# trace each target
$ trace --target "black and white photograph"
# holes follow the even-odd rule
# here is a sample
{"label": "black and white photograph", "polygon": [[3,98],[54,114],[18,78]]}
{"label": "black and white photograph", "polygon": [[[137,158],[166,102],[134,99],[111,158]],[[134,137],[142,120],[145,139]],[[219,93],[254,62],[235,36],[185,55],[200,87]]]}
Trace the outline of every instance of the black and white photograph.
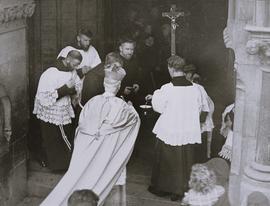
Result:
{"label": "black and white photograph", "polygon": [[270,206],[270,0],[0,0],[0,206]]}

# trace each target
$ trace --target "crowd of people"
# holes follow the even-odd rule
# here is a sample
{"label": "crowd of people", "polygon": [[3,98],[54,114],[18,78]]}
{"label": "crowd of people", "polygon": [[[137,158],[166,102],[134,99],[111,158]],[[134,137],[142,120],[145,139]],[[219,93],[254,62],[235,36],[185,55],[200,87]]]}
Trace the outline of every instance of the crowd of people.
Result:
{"label": "crowd of people", "polygon": [[[33,112],[40,121],[43,146],[46,156],[46,166],[54,173],[65,173],[61,180],[41,205],[73,206],[84,205],[75,203],[85,201],[92,205],[102,205],[115,185],[126,185],[126,166],[132,153],[140,127],[140,111],[139,106],[146,101],[151,102],[154,111],[160,115],[153,129],[156,139],[155,155],[151,181],[148,191],[158,196],[170,196],[172,201],[183,200],[183,204],[192,205],[213,205],[224,192],[224,187],[216,185],[215,173],[205,165],[195,163],[205,163],[211,156],[211,149],[212,133],[214,126],[212,118],[214,110],[214,105],[213,101],[200,83],[200,76],[197,72],[195,66],[185,62],[184,58],[174,55],[161,62],[157,50],[154,46],[155,39],[151,34],[151,29],[147,28],[145,32],[143,44],[137,44],[136,36],[124,35],[119,38],[117,50],[107,54],[103,63],[97,51],[91,43],[93,35],[89,29],[81,29],[76,36],[76,42],[62,49],[56,59],[56,63],[42,74],[40,78],[35,99]],[[227,140],[220,153],[220,157],[231,160],[233,121],[233,110],[231,105],[224,113],[223,118],[224,124],[221,132]],[[208,199],[209,204],[198,204]]]}

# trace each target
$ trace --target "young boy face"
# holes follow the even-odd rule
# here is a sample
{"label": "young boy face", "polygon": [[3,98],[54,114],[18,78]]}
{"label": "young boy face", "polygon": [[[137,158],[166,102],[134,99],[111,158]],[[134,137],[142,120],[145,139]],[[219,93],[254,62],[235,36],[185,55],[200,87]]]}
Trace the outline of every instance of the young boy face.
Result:
{"label": "young boy face", "polygon": [[231,128],[232,127],[232,123],[231,119],[229,115],[227,115],[225,119],[225,121],[226,127]]}
{"label": "young boy face", "polygon": [[192,81],[193,72],[186,72],[185,75],[187,80]]}

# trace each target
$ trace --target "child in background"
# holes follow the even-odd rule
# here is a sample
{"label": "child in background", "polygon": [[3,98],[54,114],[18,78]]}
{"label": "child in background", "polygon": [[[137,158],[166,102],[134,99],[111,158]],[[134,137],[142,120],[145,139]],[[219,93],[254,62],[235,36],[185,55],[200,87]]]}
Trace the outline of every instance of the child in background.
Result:
{"label": "child in background", "polygon": [[68,200],[68,206],[97,206],[99,198],[98,197],[93,191],[84,189],[85,190],[77,190],[72,193]]}
{"label": "child in background", "polygon": [[231,163],[232,153],[233,135],[233,129],[234,113],[232,109],[231,111],[226,114],[224,119],[225,125],[224,129],[223,129],[222,133],[225,137],[226,139],[225,143],[222,148],[220,152],[219,151],[219,156],[220,156],[225,159],[230,161]]}
{"label": "child in background", "polygon": [[186,192],[181,205],[200,206],[212,206],[218,201],[219,197],[223,195],[225,191],[223,187],[219,185],[216,185],[216,177],[215,173],[211,170],[209,170],[207,166],[200,164],[196,164],[192,166],[192,169],[189,182],[189,187],[190,189]]}
{"label": "child in background", "polygon": [[227,137],[229,128],[227,127],[225,119],[226,114],[228,114],[230,112],[234,112],[234,104],[234,103],[227,106],[222,114],[222,120],[221,124],[220,133],[222,136],[226,138]]}

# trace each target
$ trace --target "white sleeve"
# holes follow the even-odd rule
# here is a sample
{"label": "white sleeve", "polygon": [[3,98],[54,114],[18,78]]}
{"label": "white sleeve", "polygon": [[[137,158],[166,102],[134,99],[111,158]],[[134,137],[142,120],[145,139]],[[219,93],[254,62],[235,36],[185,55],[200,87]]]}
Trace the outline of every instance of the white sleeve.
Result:
{"label": "white sleeve", "polygon": [[45,106],[49,106],[53,105],[56,101],[58,97],[58,95],[56,85],[57,69],[52,67],[52,68],[47,69],[41,76],[39,81],[37,94],[36,95],[36,99],[38,99],[39,100],[41,105]]}
{"label": "white sleeve", "polygon": [[167,105],[168,99],[168,92],[166,91],[167,89],[167,85],[165,85],[161,87],[161,89],[156,90],[153,95],[152,100],[152,104],[154,111],[158,112],[159,113],[163,113]]}
{"label": "white sleeve", "polygon": [[59,53],[57,57],[57,59],[61,57],[66,58],[68,53],[75,48],[72,48],[74,47],[68,46],[64,48],[63,48]]}
{"label": "white sleeve", "polygon": [[49,68],[41,75],[38,86],[38,91],[40,92],[51,91],[51,92],[59,88],[56,87],[57,83],[58,72],[57,68],[53,67],[52,67],[50,68]]}
{"label": "white sleeve", "polygon": [[200,108],[200,110],[204,112],[208,112],[210,111],[208,103],[208,95],[205,90],[201,85],[196,84],[197,87],[200,93],[200,98],[199,102],[201,110]]}

